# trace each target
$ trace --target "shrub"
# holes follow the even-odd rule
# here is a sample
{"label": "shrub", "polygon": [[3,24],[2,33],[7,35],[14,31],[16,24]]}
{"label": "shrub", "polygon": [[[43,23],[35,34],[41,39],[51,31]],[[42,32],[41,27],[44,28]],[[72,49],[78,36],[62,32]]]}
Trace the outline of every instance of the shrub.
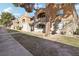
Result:
{"label": "shrub", "polygon": [[79,35],[79,28],[77,28],[75,32],[74,33],[74,34]]}
{"label": "shrub", "polygon": [[17,28],[16,26],[17,30],[21,30],[21,27],[17,26]]}

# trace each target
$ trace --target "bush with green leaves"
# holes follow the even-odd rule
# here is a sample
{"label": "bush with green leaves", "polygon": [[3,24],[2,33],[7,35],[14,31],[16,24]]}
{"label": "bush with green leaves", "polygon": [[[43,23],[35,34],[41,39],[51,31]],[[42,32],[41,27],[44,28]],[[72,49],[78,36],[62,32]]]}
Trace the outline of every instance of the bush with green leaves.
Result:
{"label": "bush with green leaves", "polygon": [[74,33],[75,35],[79,35],[79,26]]}
{"label": "bush with green leaves", "polygon": [[15,18],[15,16],[8,12],[2,12],[0,21],[0,25],[4,25],[8,24],[11,20]]}
{"label": "bush with green leaves", "polygon": [[21,30],[22,28],[18,26],[17,27],[16,26],[17,30]]}

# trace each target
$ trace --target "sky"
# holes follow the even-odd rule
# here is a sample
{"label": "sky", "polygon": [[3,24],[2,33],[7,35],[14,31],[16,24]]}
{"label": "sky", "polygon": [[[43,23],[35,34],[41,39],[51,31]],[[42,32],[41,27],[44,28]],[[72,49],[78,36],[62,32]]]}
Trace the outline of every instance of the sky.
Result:
{"label": "sky", "polygon": [[9,12],[16,16],[17,17],[21,16],[25,11],[24,9],[19,7],[15,7],[13,4],[9,3],[0,3],[0,15],[2,11],[3,12]]}
{"label": "sky", "polygon": [[[11,13],[18,18],[19,17],[25,13],[25,12],[24,8],[19,7],[15,7],[12,3],[0,3],[0,15],[2,11],[3,12],[10,12]],[[38,4],[38,8],[44,8],[45,6],[45,4],[44,3],[40,3]],[[77,14],[79,15],[79,4],[78,4],[74,7],[76,7]],[[35,12],[34,9],[32,13],[29,13],[29,15],[31,18],[34,14]],[[36,7],[37,9],[37,6],[35,6]]]}
{"label": "sky", "polygon": [[[16,16],[17,18],[24,14],[25,13],[25,9],[20,7],[16,7],[11,3],[0,3],[0,15],[2,11],[3,12],[9,12]],[[44,4],[40,4],[42,3],[38,4],[39,9],[40,8],[42,8],[46,5]],[[32,13],[29,13],[29,15],[31,18],[34,14],[35,12],[34,9]],[[35,7],[36,7],[36,6],[35,5]]]}

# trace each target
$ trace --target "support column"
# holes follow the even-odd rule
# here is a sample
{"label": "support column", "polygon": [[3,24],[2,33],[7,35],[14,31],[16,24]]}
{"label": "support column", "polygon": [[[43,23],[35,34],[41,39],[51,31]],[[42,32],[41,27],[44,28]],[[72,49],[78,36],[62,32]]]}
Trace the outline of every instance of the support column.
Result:
{"label": "support column", "polygon": [[46,23],[45,32],[46,33],[45,36],[46,36],[50,34],[50,22],[48,22]]}

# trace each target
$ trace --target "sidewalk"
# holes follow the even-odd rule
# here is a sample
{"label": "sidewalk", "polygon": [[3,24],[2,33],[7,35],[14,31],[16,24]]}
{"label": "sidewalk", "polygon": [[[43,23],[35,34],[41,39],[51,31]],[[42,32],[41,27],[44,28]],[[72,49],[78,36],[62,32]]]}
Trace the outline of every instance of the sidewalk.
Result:
{"label": "sidewalk", "polygon": [[0,27],[0,34],[2,34],[6,35],[0,35],[0,56],[32,56],[32,54],[27,50],[20,44],[11,36],[12,35],[6,34],[4,33],[7,33],[7,31],[3,28]]}

